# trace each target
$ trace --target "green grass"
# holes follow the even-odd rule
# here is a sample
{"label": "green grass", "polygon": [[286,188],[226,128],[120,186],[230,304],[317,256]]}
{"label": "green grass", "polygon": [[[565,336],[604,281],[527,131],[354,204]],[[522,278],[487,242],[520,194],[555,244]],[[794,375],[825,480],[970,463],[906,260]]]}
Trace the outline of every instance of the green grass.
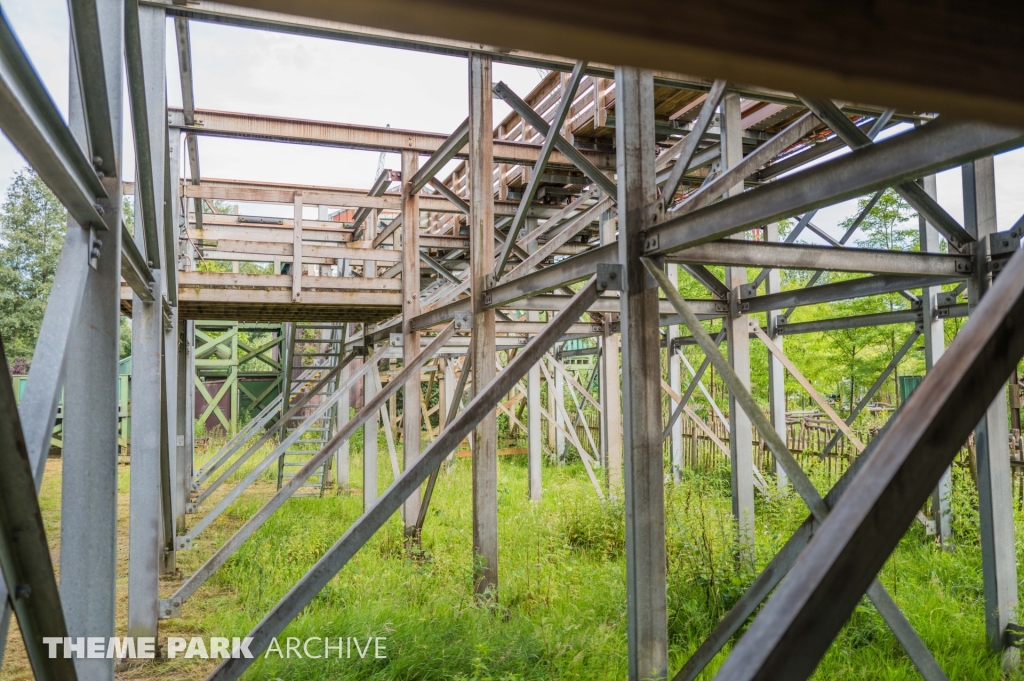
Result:
{"label": "green grass", "polygon": [[[424,557],[413,561],[405,554],[401,523],[394,517],[284,632],[284,637],[386,637],[387,659],[257,659],[246,679],[623,679],[626,671],[624,523],[621,503],[599,502],[581,465],[545,466],[543,502],[528,502],[525,457],[501,457],[499,468],[500,589],[496,598],[483,603],[472,596],[471,459],[457,459],[452,470],[440,477],[423,536]],[[183,607],[183,618],[161,622],[161,636],[244,636],[361,514],[361,444],[358,434],[352,443],[351,486],[321,498],[290,499]],[[915,522],[881,573],[883,582],[951,679],[1000,679],[999,660],[988,652],[985,642],[977,502],[968,474],[954,469],[955,551],[942,552]],[[687,472],[682,482],[666,486],[670,670],[674,673],[741,595],[756,573],[735,562],[728,468]],[[920,678],[872,606],[865,600],[856,610],[815,673],[816,680]],[[161,577],[161,596],[165,598],[275,492],[274,465],[197,540],[192,551],[178,552],[179,576]],[[762,569],[807,515],[803,505],[793,493],[772,499],[757,498],[757,567]],[[215,661],[177,659],[141,665],[118,673],[123,679],[204,679]],[[126,612],[128,502],[130,466],[119,467],[118,635],[123,635]],[[52,551],[58,552],[60,517],[60,460],[50,460],[40,499]],[[14,626],[1,679],[32,678]],[[823,492],[835,481],[833,472],[809,458],[808,473]],[[391,483],[391,469],[382,435],[380,445],[380,489]],[[1016,517],[1018,565],[1024,566],[1024,514]],[[238,481],[270,449],[269,445],[231,479]],[[208,510],[234,483],[228,484],[203,505]],[[725,654],[711,663],[703,678],[711,679]]]}
{"label": "green grass", "polygon": [[[440,476],[423,536],[424,559],[412,560],[404,552],[401,523],[394,517],[329,584],[285,631],[282,637],[387,637],[387,659],[258,659],[246,677],[254,679],[622,679],[626,669],[626,631],[623,509],[620,503],[598,501],[581,466],[545,467],[544,501],[535,505],[527,500],[525,457],[503,457],[499,469],[500,590],[496,599],[484,603],[472,597],[471,461],[459,458],[451,472]],[[206,635],[243,636],[361,515],[361,446],[352,442],[351,488],[324,497],[289,500],[184,608],[191,628]],[[952,552],[941,551],[918,523],[908,532],[880,576],[951,679],[999,679],[999,659],[988,653],[984,638],[983,603],[975,501],[967,475],[955,471],[958,548]],[[736,565],[727,468],[710,471],[688,471],[682,482],[668,485],[666,493],[670,669],[677,670],[756,575]],[[816,679],[918,679],[917,673],[873,607],[865,600],[857,609],[816,672]],[[769,500],[757,498],[757,563],[762,568],[806,516],[805,506],[793,494]],[[232,530],[264,502],[273,486],[272,479],[236,502],[223,520]],[[178,557],[197,564],[224,536],[216,531],[198,551]],[[381,489],[391,482],[390,467],[382,437],[380,452]],[[811,476],[824,492],[832,481],[824,467],[811,467]],[[704,675],[709,679],[725,656],[719,656]],[[1024,531],[1018,516],[1018,538]]]}

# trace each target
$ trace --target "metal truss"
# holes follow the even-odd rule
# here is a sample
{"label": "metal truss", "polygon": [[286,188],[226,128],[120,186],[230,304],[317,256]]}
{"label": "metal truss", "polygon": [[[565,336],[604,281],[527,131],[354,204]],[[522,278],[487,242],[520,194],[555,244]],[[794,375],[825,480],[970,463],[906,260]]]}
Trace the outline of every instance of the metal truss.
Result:
{"label": "metal truss", "polygon": [[[0,20],[0,126],[68,210],[71,220],[19,417],[8,384],[0,385],[0,434],[6,477],[0,479],[1,643],[13,604],[37,678],[76,678],[75,663],[42,655],[41,635],[65,637],[99,623],[87,605],[113,603],[113,560],[90,557],[83,542],[112,546],[116,490],[63,488],[68,523],[61,550],[71,594],[60,603],[36,498],[67,366],[68,419],[65,473],[110,474],[100,457],[114,427],[108,394],[95,409],[83,398],[110,373],[113,348],[98,329],[112,330],[120,274],[133,317],[133,452],[128,634],[155,637],[158,619],[180,616],[183,604],[289,499],[364,427],[364,512],[251,632],[253,652],[264,650],[395,512],[401,510],[410,550],[420,541],[441,465],[472,434],[474,589],[484,599],[498,588],[496,410],[529,434],[530,499],[541,499],[541,423],[546,417],[558,457],[568,442],[577,450],[597,495],[625,502],[628,678],[668,679],[664,488],[666,465],[676,475],[682,466],[681,423],[688,419],[729,458],[741,560],[753,561],[754,492],[773,493],[751,456],[754,429],[773,455],[777,488],[793,487],[811,514],[674,678],[693,680],[753,616],[718,675],[722,679],[806,678],[862,596],[870,599],[925,679],[947,678],[875,575],[931,493],[941,495],[945,471],[970,430],[977,430],[987,639],[999,650],[1016,615],[1013,544],[1005,490],[1002,385],[1024,351],[1024,258],[1018,251],[1022,227],[996,232],[991,155],[1024,145],[1022,131],[993,123],[961,122],[733,83],[344,24],[334,15],[314,19],[214,2],[71,2],[73,53],[71,126],[65,125],[7,23]],[[196,109],[189,29],[194,19],[467,57],[470,116],[449,135]],[[276,310],[325,315],[338,364],[302,391],[287,376],[282,394],[197,470],[191,466],[188,405],[193,367],[212,346],[195,347],[184,303],[206,288],[238,297],[227,310],[252,310],[274,290]],[[202,179],[197,150],[201,134],[402,153],[402,171],[380,171],[368,190]],[[912,324],[907,340],[847,418],[842,419],[783,352],[785,335],[889,324]],[[158,600],[158,576],[175,569],[175,558],[322,416],[346,404],[350,387],[364,385],[365,403],[352,418],[342,417],[321,447],[170,598]],[[786,445],[783,375],[789,372],[837,429],[821,456],[845,439],[859,454],[838,483],[822,498]],[[927,349],[928,376],[882,432],[865,446],[851,428],[858,415],[922,335]],[[922,253],[861,249],[849,243],[885,189],[902,195],[922,220]],[[126,65],[138,176],[134,185],[140,227],[133,238],[121,222],[121,65]],[[788,322],[798,306],[894,293],[904,296],[906,309],[880,314]],[[729,386],[728,446],[689,404],[698,389],[718,412],[701,379],[711,365]],[[234,274],[178,273],[182,254],[228,260],[274,259],[275,273],[243,282]],[[492,79],[492,60],[558,70],[525,98]],[[935,201],[933,173],[964,167],[965,215],[962,226]],[[202,214],[204,200],[288,203],[295,212],[287,219]],[[163,39],[165,17],[174,17],[183,108],[166,109]],[[869,195],[868,203],[839,240],[813,223],[818,208]],[[750,393],[750,339],[769,349],[770,417]],[[377,495],[377,419],[382,417],[395,483]],[[943,354],[941,319],[969,314],[971,319]],[[226,494],[224,484],[280,432],[279,443]],[[803,288],[780,291],[780,269],[814,271]],[[237,679],[252,661],[228,658],[208,678]],[[704,286],[710,297],[687,301],[678,293],[681,273]],[[395,445],[393,396],[404,396],[401,453]],[[77,673],[110,678],[113,662],[83,662]],[[674,113],[654,112],[664,88],[681,94]],[[177,175],[183,132],[191,173],[183,189]],[[83,526],[96,499],[109,517],[94,530]],[[573,376],[568,358],[594,357],[589,376]],[[382,385],[380,363],[400,356],[403,368]],[[491,116],[494,96],[514,110],[498,127]],[[328,204],[354,209],[344,226],[328,217]],[[948,541],[948,510],[938,506],[934,531]],[[917,127],[876,143],[881,131],[909,121]],[[697,369],[680,352],[692,343],[705,352]],[[217,498],[209,513],[185,527],[186,514]],[[359,295],[388,297],[371,316]],[[831,271],[868,275],[818,284]],[[364,323],[361,332],[336,319],[339,310]],[[549,382],[549,411],[541,414],[540,381]],[[446,382],[433,409],[429,397],[435,379]],[[775,222],[798,220],[783,242]],[[321,206],[319,220],[303,219],[305,205]],[[582,418],[585,408],[599,415],[599,432]],[[433,371],[425,400],[419,391],[425,369]],[[845,147],[851,152],[824,163],[821,156]],[[661,379],[661,348],[670,364],[668,380]],[[454,158],[463,161],[447,178],[439,174]],[[706,320],[722,321],[716,338],[703,325]],[[795,243],[812,233],[827,246]],[[671,398],[667,422],[663,419],[662,392]],[[88,326],[82,348],[69,340]],[[424,426],[433,440],[420,451]]]}

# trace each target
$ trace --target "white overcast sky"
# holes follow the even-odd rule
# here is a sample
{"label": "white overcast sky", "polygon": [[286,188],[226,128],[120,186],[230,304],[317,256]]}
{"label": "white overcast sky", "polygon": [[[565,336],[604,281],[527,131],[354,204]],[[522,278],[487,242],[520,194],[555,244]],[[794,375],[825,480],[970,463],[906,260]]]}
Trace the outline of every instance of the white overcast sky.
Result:
{"label": "white overcast sky", "polygon": [[[467,67],[464,59],[194,22],[191,26],[196,106],[202,108],[442,132],[451,132],[467,115]],[[202,138],[199,145],[203,177],[303,183],[368,189],[377,168],[378,153],[251,141]],[[68,85],[68,25],[67,0],[0,0],[3,10],[58,107],[66,114]],[[999,229],[1008,229],[1024,211],[1024,149],[998,156],[996,162]],[[541,78],[535,69],[495,64],[494,76],[524,96]],[[963,219],[959,169],[939,175],[939,200],[955,218]],[[14,172],[27,164],[5,137],[0,138],[0,192],[5,192]],[[167,42],[168,101],[171,106],[181,106],[172,24],[168,23]],[[852,201],[819,211],[815,223],[829,230],[856,210]],[[126,97],[123,178],[134,179],[131,136]],[[246,213],[287,214],[288,208],[242,206]],[[494,122],[500,121],[509,109],[499,100],[495,100]],[[397,169],[401,166],[397,154],[386,157],[385,167]]]}

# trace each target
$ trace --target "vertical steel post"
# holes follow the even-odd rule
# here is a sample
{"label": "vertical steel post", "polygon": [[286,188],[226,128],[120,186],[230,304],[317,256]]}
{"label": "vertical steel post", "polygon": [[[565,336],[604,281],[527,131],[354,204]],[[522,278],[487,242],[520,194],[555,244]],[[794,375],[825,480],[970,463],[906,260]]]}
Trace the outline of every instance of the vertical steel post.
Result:
{"label": "vertical steel post", "polygon": [[[737,523],[737,539],[740,558],[752,564],[754,558],[754,515],[752,427],[750,419],[737,403],[734,396],[730,394],[729,405],[733,513]],[[726,321],[730,365],[736,371],[745,387],[750,389],[749,320],[740,309],[741,288],[747,283],[746,269],[741,267],[728,267],[726,271],[726,283],[731,295],[730,313]],[[721,106],[722,125],[721,164],[723,171],[742,162],[742,129],[739,93],[727,91]],[[742,194],[743,187],[740,183],[728,190],[727,196]],[[735,238],[743,239],[744,234]]]}
{"label": "vertical steel post", "polygon": [[158,208],[153,216],[143,215],[141,202],[136,195],[136,216],[140,226],[136,230],[136,241],[142,251],[145,246],[140,220],[153,220],[157,227],[159,253],[146,253],[147,259],[154,263],[154,301],[146,304],[136,295],[133,300],[131,408],[131,463],[128,604],[128,637],[157,636],[158,606],[158,578],[164,561],[162,540],[170,540],[163,528],[164,513],[172,510],[163,508],[162,465],[166,443],[166,383],[164,349],[163,299],[166,294],[164,239],[164,187],[165,159],[163,142],[166,138],[163,76],[164,72],[165,12],[159,9],[139,7],[139,21],[143,51],[148,124],[152,149],[155,204]]}
{"label": "vertical steel post", "polygon": [[292,301],[299,301],[301,296],[302,279],[303,273],[302,269],[303,215],[303,197],[301,192],[295,192],[293,199],[293,247],[291,273],[292,279]]}
{"label": "vertical steel post", "polygon": [[[379,413],[371,416],[364,424],[363,437],[363,506],[364,512],[375,502],[378,496],[378,422],[380,417]],[[374,373],[370,370],[363,379],[363,403],[364,407],[377,394]],[[366,362],[374,361],[372,355],[364,358]]]}
{"label": "vertical steel post", "polygon": [[[118,398],[118,367],[120,347],[120,229],[114,229],[93,235],[103,241],[97,267],[88,273],[79,313],[75,341],[69,346],[64,394],[64,431],[62,465],[61,562],[60,590],[69,636],[113,637],[116,609]],[[117,169],[121,168],[123,120],[124,3],[117,0],[96,0],[104,73],[89,87],[106,87],[114,157],[104,160]],[[69,120],[71,129],[83,147],[88,147],[87,122],[81,96],[82,91],[72,44],[69,86]],[[113,680],[113,659],[76,659],[76,672],[82,681]],[[122,179],[115,174],[102,180],[109,198],[100,202],[105,212],[121,216]],[[88,238],[89,230],[69,221],[68,232]],[[106,116],[108,112],[89,112],[90,116]]]}
{"label": "vertical steel post", "polygon": [[[419,158],[415,151],[402,151],[402,193],[403,221],[401,229],[403,261],[402,279],[403,293],[403,365],[409,367],[420,353],[420,332],[413,328],[411,321],[419,312],[420,274],[419,245],[419,213],[418,194],[410,191],[412,179],[419,167]],[[403,461],[406,471],[415,461],[421,452],[421,373],[417,371],[403,388]],[[409,497],[403,506],[403,514],[407,538],[415,531],[421,500],[418,492]]]}
{"label": "vertical steel post", "polygon": [[565,412],[565,379],[561,372],[553,369],[554,389],[555,421],[559,427],[556,431],[555,439],[556,447],[556,457],[560,464],[564,462],[566,454],[566,438],[563,429],[573,427],[566,423],[563,415]]}
{"label": "vertical steel post", "polygon": [[[531,501],[539,502],[542,497],[542,464],[543,458],[541,440],[541,372],[540,364],[536,363],[529,370],[527,376],[527,417],[529,496]],[[532,233],[537,227],[537,218],[525,218],[524,233]],[[527,312],[527,321],[540,322],[540,312]],[[533,239],[526,249],[530,254],[537,250],[537,241]]]}
{"label": "vertical steel post", "polygon": [[[610,313],[605,315],[601,338],[602,350],[600,361],[600,382],[603,432],[602,437],[608,489],[610,497],[621,497],[622,487],[622,427],[620,371],[620,336],[618,332],[613,331],[613,325],[618,322],[618,315]],[[600,239],[602,245],[613,243],[617,240],[616,231],[618,222],[611,211],[606,211],[599,217]]]}
{"label": "vertical steel post", "polygon": [[[679,325],[673,324],[667,327],[667,359],[669,379],[669,385],[678,395],[682,395],[681,380],[681,359],[673,350],[673,341],[679,337]],[[682,418],[677,418],[672,425],[670,435],[670,459],[674,480],[680,480],[683,466],[682,439]],[[667,274],[671,282],[678,287],[679,279],[679,266],[670,263],[667,267]],[[669,397],[669,413],[672,413],[678,404],[675,400]]]}
{"label": "vertical steel post", "polygon": [[541,425],[541,408],[540,404],[541,392],[540,387],[541,375],[540,364],[538,363],[529,369],[527,376],[527,405],[529,496],[530,500],[540,502],[542,494],[542,466]]}
{"label": "vertical steel post", "polygon": [[661,408],[658,288],[641,263],[645,230],[653,224],[651,207],[655,199],[653,72],[630,67],[616,67],[616,134],[619,224],[619,262],[624,268],[624,288],[621,305],[623,370],[622,383],[627,399],[623,401],[626,532],[628,672],[630,681],[667,678],[667,635],[666,562]]}
{"label": "vertical steel post", "polygon": [[[785,442],[786,439],[786,416],[787,404],[785,388],[785,369],[774,354],[768,352],[768,385],[770,420],[774,429]],[[767,313],[768,334],[779,348],[783,348],[783,337],[778,328],[778,322],[782,311],[774,310]],[[778,268],[771,268],[766,281],[766,293],[776,293],[781,291],[781,276]],[[783,468],[773,457],[773,466],[778,490],[781,492],[787,489],[788,477]],[[766,241],[779,242],[778,222],[767,225],[765,231]]]}
{"label": "vertical steel post", "polygon": [[186,322],[186,338],[188,345],[188,365],[186,371],[186,388],[184,396],[184,406],[185,416],[184,420],[185,454],[188,471],[188,479],[191,480],[196,469],[195,462],[195,388],[194,382],[195,376],[195,323],[192,319]]}
{"label": "vertical steel post", "polygon": [[[174,502],[176,534],[186,526],[186,506],[189,500],[189,492],[192,474],[192,454],[193,412],[190,408],[194,391],[191,378],[193,374],[194,321],[179,321],[175,327],[177,351],[175,398],[173,404],[175,428],[173,432],[174,492]],[[179,237],[180,203],[180,184],[178,176],[181,136],[179,130],[169,130],[167,136],[167,159],[165,187],[170,187],[170,193],[166,198],[170,222],[164,226],[174,243]],[[171,262],[169,266],[176,267],[177,262]]]}
{"label": "vertical steel post", "polygon": [[[942,293],[941,287],[928,287],[923,290],[922,325],[922,334],[924,338],[926,371],[930,371],[943,354],[945,347],[944,326],[943,319],[936,314],[936,297]],[[932,495],[933,523],[942,547],[948,551],[952,548],[952,533],[951,486],[950,469],[946,469]],[[919,216],[920,251],[936,253],[940,252],[940,243],[938,231],[923,218]],[[937,198],[936,180],[934,175],[923,178],[923,186],[927,194],[933,198]]]}
{"label": "vertical steel post", "polygon": [[[1006,646],[1006,626],[1017,621],[1017,588],[1010,458],[1008,442],[1006,394],[1002,389],[975,430],[985,606],[986,635],[993,650],[1003,651],[1003,667],[1016,667],[1019,663],[1019,649]],[[962,171],[965,229],[978,239],[974,267],[975,273],[968,286],[969,306],[974,308],[991,284],[986,262],[988,235],[997,231],[996,217],[994,159],[989,157],[964,165]]]}
{"label": "vertical steel post", "polygon": [[[347,439],[336,452],[335,459],[336,476],[335,481],[339,490],[350,485],[350,449]],[[326,437],[331,437],[350,420],[350,390],[344,390],[345,394],[340,397],[336,405],[336,417],[333,421],[331,431]],[[350,370],[346,367],[337,378],[337,384],[340,385],[346,381]],[[347,333],[332,332],[333,340],[340,340],[342,344],[347,337]],[[339,358],[344,354],[339,353]],[[348,324],[344,324],[347,330]]]}
{"label": "vertical steel post", "polygon": [[186,523],[185,509],[188,502],[191,476],[187,446],[187,431],[192,425],[188,414],[186,397],[190,386],[190,373],[192,349],[189,323],[183,321],[178,323],[175,403],[172,408],[175,413],[174,445],[172,449],[174,456],[174,487],[175,535],[179,534],[185,529]]}
{"label": "vertical steel post", "polygon": [[[493,142],[491,57],[473,52],[469,58],[469,199],[470,269],[473,322],[471,342],[473,393],[490,383],[496,373],[495,312],[484,307],[484,294],[494,267]],[[476,595],[496,597],[498,578],[497,477],[497,431],[496,410],[490,410],[476,428],[473,443],[473,539]]]}

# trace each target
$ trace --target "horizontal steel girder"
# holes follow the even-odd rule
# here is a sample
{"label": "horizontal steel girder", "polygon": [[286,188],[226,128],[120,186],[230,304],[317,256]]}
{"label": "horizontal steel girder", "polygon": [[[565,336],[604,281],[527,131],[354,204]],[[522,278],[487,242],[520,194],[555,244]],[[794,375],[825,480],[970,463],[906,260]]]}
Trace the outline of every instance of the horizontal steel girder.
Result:
{"label": "horizontal steel girder", "polygon": [[[833,331],[837,330],[908,323],[920,323],[924,319],[921,310],[904,310],[891,312],[791,323],[779,323],[777,332],[784,335]],[[958,304],[945,309],[943,316],[954,317],[967,317],[967,304]]]}
{"label": "horizontal steel girder", "polygon": [[966,256],[853,248],[839,248],[781,243],[723,240],[698,245],[672,254],[667,261],[694,264],[777,268],[929,276],[941,276],[967,278],[972,272],[972,259]]}
{"label": "horizontal steel girder", "polygon": [[870,146],[855,150],[839,158],[676,218],[668,220],[647,231],[645,238],[645,256],[665,255],[681,249],[713,241],[784,218],[860,196],[915,178],[935,173],[971,160],[1021,146],[1024,142],[1024,137],[1019,130],[994,125],[937,120],[919,128]]}
{"label": "horizontal steel girder", "polygon": [[742,298],[743,311],[750,314],[799,306],[863,297],[940,285],[956,281],[957,277],[932,277],[889,275],[876,275],[772,294]]}
{"label": "horizontal steel girder", "polygon": [[[446,134],[320,121],[303,120],[244,113],[196,110],[196,124],[186,125],[181,109],[168,109],[170,126],[203,136],[269,141],[395,153],[412,150],[424,155],[432,155],[444,146],[450,136]],[[542,145],[503,140],[494,140],[494,162],[533,165],[539,154]],[[615,153],[579,151],[582,156],[599,168],[615,169]],[[563,154],[556,151],[551,156],[550,165],[573,166],[573,162]],[[453,154],[453,158],[467,159],[468,148]]]}
{"label": "horizontal steel girder", "polygon": [[[414,329],[426,329],[451,320],[460,312],[468,313],[470,309],[470,300],[466,298],[423,313],[413,318],[412,324]],[[510,310],[551,311],[559,311],[571,300],[570,296],[562,294],[547,294],[519,300],[504,308]],[[721,301],[705,300],[689,300],[688,302],[698,314],[708,316],[724,316],[728,311],[728,304]],[[606,296],[597,299],[588,311],[596,313],[611,313],[618,314],[621,310],[621,303],[616,297]],[[662,301],[660,305],[660,314],[671,315],[675,312],[667,301]],[[502,330],[502,322],[498,322],[498,332]]]}

